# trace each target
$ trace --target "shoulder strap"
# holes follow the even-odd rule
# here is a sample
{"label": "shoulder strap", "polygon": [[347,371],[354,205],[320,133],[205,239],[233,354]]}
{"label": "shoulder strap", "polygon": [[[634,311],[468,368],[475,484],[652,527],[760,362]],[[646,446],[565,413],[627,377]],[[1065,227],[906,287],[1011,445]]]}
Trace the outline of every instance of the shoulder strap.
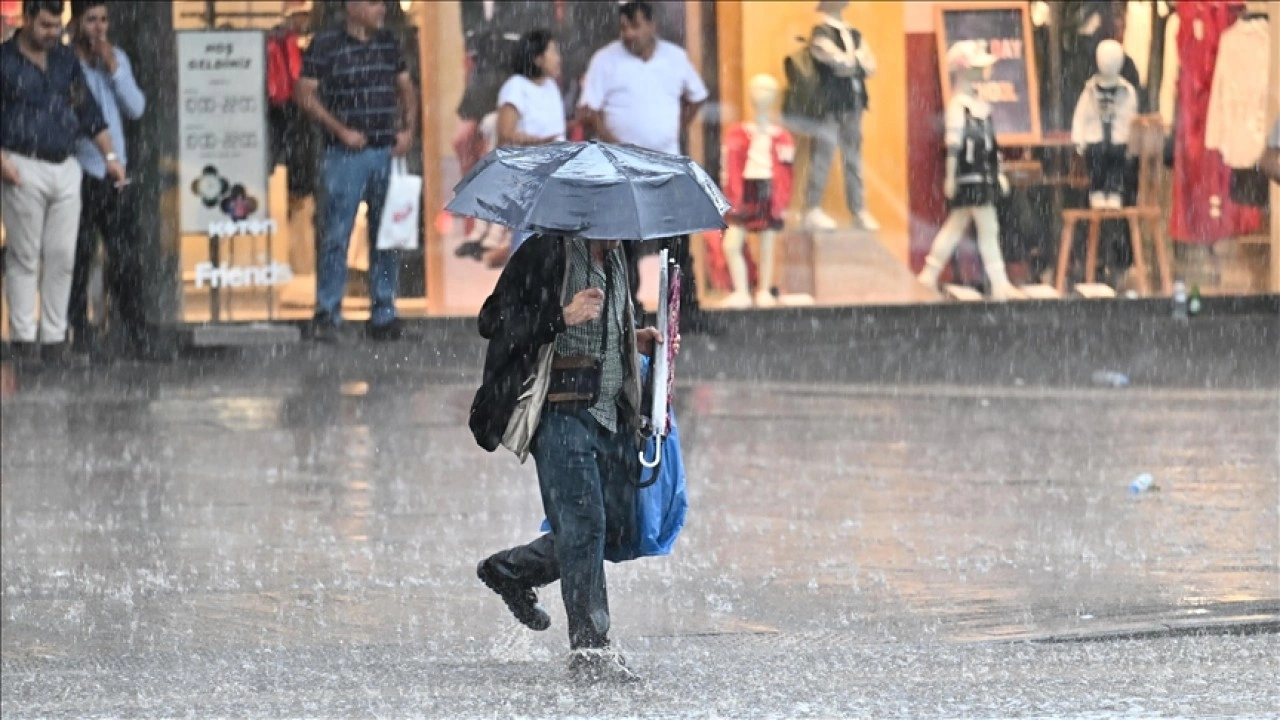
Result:
{"label": "shoulder strap", "polygon": [[604,291],[605,295],[600,318],[601,324],[600,355],[603,360],[607,347],[607,335],[609,326],[611,322],[610,309],[614,278],[613,269],[614,251],[610,251],[604,258],[605,287]]}

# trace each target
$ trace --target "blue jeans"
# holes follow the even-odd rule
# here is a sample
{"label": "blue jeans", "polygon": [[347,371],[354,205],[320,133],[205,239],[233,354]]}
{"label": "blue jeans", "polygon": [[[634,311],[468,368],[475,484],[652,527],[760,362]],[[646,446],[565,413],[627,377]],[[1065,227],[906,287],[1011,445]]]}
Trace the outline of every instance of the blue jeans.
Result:
{"label": "blue jeans", "polygon": [[537,588],[560,579],[571,648],[597,648],[606,646],[610,622],[604,567],[606,547],[629,547],[634,544],[636,483],[639,478],[638,450],[627,429],[610,434],[585,410],[559,410],[549,405],[545,410],[531,448],[537,467],[544,510],[553,530],[528,544],[503,551],[492,556],[494,568],[504,576]]}
{"label": "blue jeans", "polygon": [[341,307],[347,285],[347,255],[350,238],[361,201],[366,202],[369,253],[369,291],[372,302],[371,325],[387,325],[396,319],[395,297],[399,263],[398,253],[394,251],[377,251],[376,240],[390,176],[390,148],[368,148],[358,151],[331,145],[323,156],[319,199],[322,218],[318,248],[315,316],[318,322],[335,323],[341,322]]}

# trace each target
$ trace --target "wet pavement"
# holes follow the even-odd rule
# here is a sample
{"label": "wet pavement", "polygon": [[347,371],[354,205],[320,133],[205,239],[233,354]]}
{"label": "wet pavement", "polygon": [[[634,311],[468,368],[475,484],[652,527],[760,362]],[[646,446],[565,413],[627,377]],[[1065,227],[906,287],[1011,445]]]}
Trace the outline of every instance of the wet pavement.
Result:
{"label": "wet pavement", "polygon": [[[474,576],[475,561],[494,550],[533,537],[541,517],[533,466],[477,449],[464,425],[482,347],[463,322],[416,326],[409,341],[381,346],[274,348],[187,358],[178,363],[24,375],[4,365],[1,482],[3,717],[477,717],[1275,717],[1280,707],[1280,453],[1280,367],[1275,313],[1224,314],[1181,327],[1156,313],[1004,316],[995,311],[736,316],[722,338],[687,338],[677,405],[690,488],[690,521],[672,556],[608,567],[615,639],[648,682],[640,688],[580,688],[566,681],[564,619],[556,585],[542,592],[554,622],[545,634],[521,629]],[[1088,374],[1101,367],[1130,373],[1132,387],[1091,387]],[[1129,479],[1150,472],[1160,489],[1132,496]]]}

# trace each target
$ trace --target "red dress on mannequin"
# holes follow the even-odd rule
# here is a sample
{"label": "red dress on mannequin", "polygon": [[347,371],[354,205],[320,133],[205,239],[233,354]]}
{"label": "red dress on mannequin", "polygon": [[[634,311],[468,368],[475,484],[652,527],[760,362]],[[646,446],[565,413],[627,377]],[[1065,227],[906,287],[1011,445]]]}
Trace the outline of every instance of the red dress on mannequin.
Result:
{"label": "red dress on mannequin", "polygon": [[[1177,95],[1174,176],[1170,234],[1176,241],[1192,244],[1213,244],[1220,240],[1254,232],[1261,226],[1261,213],[1256,209],[1237,205],[1229,199],[1230,169],[1223,163],[1220,153],[1205,148],[1208,105],[1220,38],[1223,32],[1233,24],[1244,2],[1183,1],[1177,3],[1176,10],[1180,23],[1177,38],[1180,66]],[[1196,37],[1196,24],[1204,25],[1200,39]]]}

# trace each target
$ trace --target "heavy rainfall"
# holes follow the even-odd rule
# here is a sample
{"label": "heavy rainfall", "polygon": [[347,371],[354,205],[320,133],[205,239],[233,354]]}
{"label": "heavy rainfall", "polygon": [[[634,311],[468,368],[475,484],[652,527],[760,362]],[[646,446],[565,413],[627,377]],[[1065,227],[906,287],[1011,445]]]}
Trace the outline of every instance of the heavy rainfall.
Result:
{"label": "heavy rainfall", "polygon": [[511,0],[175,0],[171,2],[0,1],[0,258],[0,714],[5,718],[825,719],[830,718],[1279,718],[1280,693],[1280,215],[1280,2],[811,2]]}

